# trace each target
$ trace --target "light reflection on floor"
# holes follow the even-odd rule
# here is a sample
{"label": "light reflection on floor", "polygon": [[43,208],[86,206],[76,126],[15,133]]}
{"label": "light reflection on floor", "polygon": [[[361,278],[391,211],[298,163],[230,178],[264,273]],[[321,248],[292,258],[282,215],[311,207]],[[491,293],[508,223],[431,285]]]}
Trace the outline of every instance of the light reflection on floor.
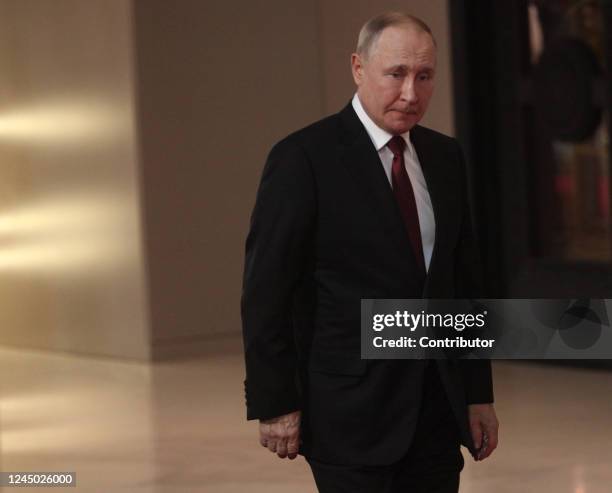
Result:
{"label": "light reflection on floor", "polygon": [[[159,493],[182,492],[243,493],[315,492],[309,469],[301,457],[296,461],[280,460],[257,444],[255,423],[244,421],[243,364],[239,352],[194,360],[153,365],[49,353],[1,349],[0,354],[0,471],[76,471],[78,488],[53,491]],[[531,493],[609,493],[612,480],[612,373],[502,362],[495,365],[497,408],[501,423],[500,448],[490,460],[476,464],[468,460],[462,478],[461,493]],[[20,488],[25,492],[40,489]]]}

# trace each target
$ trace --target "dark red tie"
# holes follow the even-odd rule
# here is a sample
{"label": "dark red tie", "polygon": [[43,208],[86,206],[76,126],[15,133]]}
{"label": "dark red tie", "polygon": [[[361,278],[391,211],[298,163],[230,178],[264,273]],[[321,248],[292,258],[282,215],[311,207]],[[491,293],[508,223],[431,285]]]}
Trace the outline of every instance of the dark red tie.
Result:
{"label": "dark red tie", "polygon": [[419,221],[415,197],[412,185],[405,167],[404,156],[404,151],[406,144],[402,136],[393,136],[387,144],[393,154],[392,171],[392,188],[406,226],[418,266],[421,270],[422,275],[426,274]]}

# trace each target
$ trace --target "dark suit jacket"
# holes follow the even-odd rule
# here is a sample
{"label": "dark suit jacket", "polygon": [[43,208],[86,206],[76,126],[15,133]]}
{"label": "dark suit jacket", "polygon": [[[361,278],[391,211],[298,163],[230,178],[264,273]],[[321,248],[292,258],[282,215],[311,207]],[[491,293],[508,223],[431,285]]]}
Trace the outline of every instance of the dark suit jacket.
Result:
{"label": "dark suit jacket", "polygon": [[[265,419],[302,409],[302,440],[300,453],[327,462],[353,464],[390,464],[407,452],[418,416],[424,361],[409,360],[360,360],[360,298],[444,298],[481,296],[479,263],[471,227],[464,160],[456,140],[418,125],[409,132],[425,176],[435,215],[435,243],[427,278],[420,278],[407,232],[379,156],[350,103],[341,111],[290,135],[272,147],[262,175],[246,243],[246,255],[241,305],[246,366],[247,419]],[[460,426],[462,442],[473,451],[467,418],[467,403],[493,402],[490,365],[487,361],[463,362],[437,360],[440,376]]]}

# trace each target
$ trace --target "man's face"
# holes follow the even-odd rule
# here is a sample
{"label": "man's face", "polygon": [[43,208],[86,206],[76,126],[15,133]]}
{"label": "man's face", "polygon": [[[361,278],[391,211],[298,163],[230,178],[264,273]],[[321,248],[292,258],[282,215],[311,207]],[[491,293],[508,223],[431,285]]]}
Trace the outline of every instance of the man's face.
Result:
{"label": "man's face", "polygon": [[435,46],[430,35],[411,26],[392,26],[383,30],[378,39],[373,45],[368,56],[352,55],[352,71],[361,103],[370,117],[378,126],[395,135],[405,133],[421,120],[427,108],[434,89],[434,78],[436,58]]}

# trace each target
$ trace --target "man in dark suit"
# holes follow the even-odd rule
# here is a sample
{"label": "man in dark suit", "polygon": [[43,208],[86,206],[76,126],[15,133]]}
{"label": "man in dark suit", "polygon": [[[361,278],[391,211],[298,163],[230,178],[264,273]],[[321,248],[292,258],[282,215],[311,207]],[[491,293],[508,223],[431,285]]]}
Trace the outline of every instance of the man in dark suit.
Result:
{"label": "man in dark suit", "polygon": [[497,421],[494,410],[490,363],[485,361],[415,360],[361,360],[360,355],[360,299],[365,298],[465,298],[482,296],[479,261],[471,228],[465,166],[461,150],[454,139],[417,125],[425,112],[433,90],[437,46],[429,28],[420,19],[401,13],[384,13],[368,21],[360,32],[357,50],[351,61],[357,93],[343,110],[290,135],[272,147],[262,175],[246,243],[246,257],[241,307],[245,349],[247,418],[260,420],[260,444],[282,457],[306,456],[320,492],[383,492],[416,491],[457,492],[463,461],[459,444],[465,444],[477,461],[487,457],[497,445]]}

